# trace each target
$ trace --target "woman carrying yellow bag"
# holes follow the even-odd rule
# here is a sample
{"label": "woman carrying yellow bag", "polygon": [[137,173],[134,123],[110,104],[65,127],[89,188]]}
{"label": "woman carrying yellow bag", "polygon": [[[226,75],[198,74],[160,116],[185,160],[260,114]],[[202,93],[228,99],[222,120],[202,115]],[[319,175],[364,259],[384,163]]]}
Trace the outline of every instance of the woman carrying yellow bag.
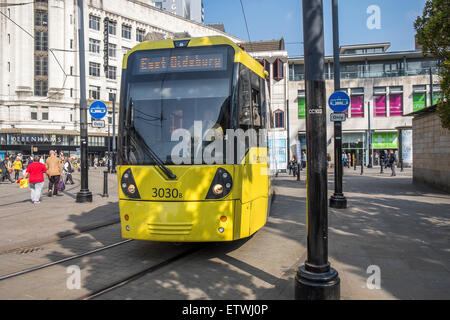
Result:
{"label": "woman carrying yellow bag", "polygon": [[44,185],[44,172],[49,177],[46,166],[40,162],[40,156],[34,156],[34,162],[29,165],[27,169],[25,179],[29,178],[29,182],[31,193],[31,201],[35,204],[39,204],[40,200],[41,192]]}

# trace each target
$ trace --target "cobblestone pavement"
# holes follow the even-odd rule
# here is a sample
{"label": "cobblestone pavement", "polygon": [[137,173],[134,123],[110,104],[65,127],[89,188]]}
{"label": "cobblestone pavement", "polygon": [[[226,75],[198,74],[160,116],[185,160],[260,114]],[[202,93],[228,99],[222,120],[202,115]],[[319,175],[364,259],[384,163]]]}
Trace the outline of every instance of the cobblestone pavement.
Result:
{"label": "cobblestone pavement", "polygon": [[[251,238],[231,243],[191,244],[173,244],[137,241],[132,241],[113,248],[14,278],[0,281],[0,299],[76,299],[90,294],[192,249],[193,253],[100,296],[95,299],[293,299],[295,269],[306,260],[306,204],[305,177],[298,183],[294,178],[280,175],[275,182],[277,194],[268,224]],[[329,255],[331,264],[341,275],[341,299],[450,299],[449,233],[450,229],[450,195],[425,187],[413,185],[410,168],[398,173],[397,177],[390,177],[389,173],[379,174],[379,169],[366,169],[362,177],[359,170],[345,169],[344,190],[350,208],[343,210],[329,209]],[[103,172],[90,170],[90,188],[94,195],[94,204],[75,204],[73,197],[79,189],[77,176],[75,189],[58,198],[44,198],[39,211],[28,201],[28,191],[1,184],[0,209],[1,233],[0,276],[31,267],[40,265],[121,241],[119,224],[113,224],[118,217],[116,176],[110,175],[110,198],[101,198]],[[82,278],[80,290],[69,290],[66,285],[68,277],[67,266],[80,266]],[[367,289],[368,269],[372,265],[378,266],[381,273],[381,289]],[[329,171],[329,195],[333,193],[333,174]],[[34,241],[37,247],[23,246]],[[108,226],[98,228],[102,222]]]}

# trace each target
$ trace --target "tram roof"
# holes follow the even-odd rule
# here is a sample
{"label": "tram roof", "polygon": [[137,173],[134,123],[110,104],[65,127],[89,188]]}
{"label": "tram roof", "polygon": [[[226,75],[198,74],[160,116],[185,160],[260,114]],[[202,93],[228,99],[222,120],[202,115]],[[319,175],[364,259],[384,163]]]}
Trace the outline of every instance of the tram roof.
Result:
{"label": "tram roof", "polygon": [[263,66],[235,43],[228,38],[223,36],[210,36],[208,37],[185,38],[179,39],[175,39],[151,41],[146,41],[142,42],[136,46],[125,55],[123,59],[123,69],[126,69],[129,56],[135,51],[163,49],[175,48],[174,42],[177,41],[190,40],[187,47],[199,47],[203,46],[226,45],[232,46],[235,51],[235,61],[243,64],[265,80],[266,76]]}

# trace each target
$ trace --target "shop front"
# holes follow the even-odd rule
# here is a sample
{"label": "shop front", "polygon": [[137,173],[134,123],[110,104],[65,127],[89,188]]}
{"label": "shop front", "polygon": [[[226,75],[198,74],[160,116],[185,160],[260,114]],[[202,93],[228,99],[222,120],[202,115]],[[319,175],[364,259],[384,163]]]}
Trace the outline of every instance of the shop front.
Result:
{"label": "shop front", "polygon": [[364,159],[365,155],[365,150],[367,143],[367,138],[365,132],[343,132],[342,141],[342,149],[344,153],[350,156],[349,161],[349,165],[354,166],[356,160],[356,164],[360,164],[362,160],[367,161]]}
{"label": "shop front", "polygon": [[[2,159],[7,155],[14,156],[20,153],[26,157],[28,156],[35,155],[47,157],[51,149],[61,152],[68,156],[79,156],[80,140],[80,136],[76,131],[72,132],[56,133],[49,132],[43,133],[32,133],[21,129],[14,132],[0,133],[0,155]],[[100,156],[104,156],[107,150],[106,137],[93,137],[89,136],[89,153]]]}
{"label": "shop front", "polygon": [[389,153],[392,149],[397,155],[398,160],[398,150],[399,146],[398,131],[391,131],[389,132],[373,132],[372,135],[373,151],[374,161],[374,165],[379,165],[379,159],[382,154]]}

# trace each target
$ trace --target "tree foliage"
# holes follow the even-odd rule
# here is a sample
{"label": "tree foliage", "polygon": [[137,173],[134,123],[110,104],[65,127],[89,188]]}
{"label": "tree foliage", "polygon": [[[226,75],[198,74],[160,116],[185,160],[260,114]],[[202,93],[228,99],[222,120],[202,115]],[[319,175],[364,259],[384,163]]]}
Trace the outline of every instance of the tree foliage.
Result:
{"label": "tree foliage", "polygon": [[450,0],[427,0],[422,16],[417,18],[414,24],[417,34],[417,40],[423,47],[424,52],[428,52],[439,60],[438,66],[441,79],[441,97],[438,103],[438,110],[444,127],[450,129]]}

